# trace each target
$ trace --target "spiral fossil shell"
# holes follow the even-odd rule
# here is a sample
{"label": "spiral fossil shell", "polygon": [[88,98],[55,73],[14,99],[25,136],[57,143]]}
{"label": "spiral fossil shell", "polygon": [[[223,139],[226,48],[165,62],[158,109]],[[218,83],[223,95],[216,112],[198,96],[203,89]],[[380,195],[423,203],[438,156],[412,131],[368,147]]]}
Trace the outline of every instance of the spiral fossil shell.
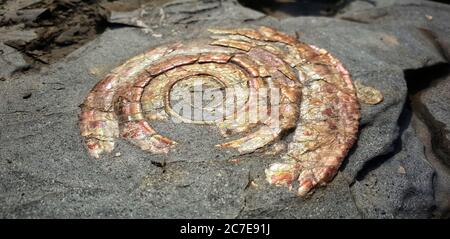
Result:
{"label": "spiral fossil shell", "polygon": [[[277,143],[285,140],[285,135],[293,131],[293,137],[288,143],[286,152],[281,155],[282,162],[272,164],[265,172],[267,180],[270,184],[287,187],[302,196],[317,186],[324,185],[334,177],[341,163],[356,140],[360,115],[356,92],[348,72],[339,61],[323,49],[303,43],[288,35],[268,27],[234,29],[210,29],[210,38],[161,46],[150,50],[129,60],[111,72],[91,90],[81,108],[80,122],[81,134],[84,138],[90,155],[97,158],[103,153],[111,152],[114,148],[115,139],[121,137],[151,153],[168,153],[178,143],[152,128],[152,121],[176,118],[184,123],[207,124],[216,126],[225,137],[234,136],[238,137],[216,146],[233,149],[242,154],[253,153],[259,149],[274,145],[282,151],[283,147]],[[221,118],[188,118],[181,115],[174,109],[174,102],[182,89],[192,88],[195,80],[214,90],[233,88],[244,100],[237,110],[225,112]],[[266,113],[255,121],[249,122],[249,110],[263,106],[253,92],[261,89],[268,89],[274,92],[265,106],[277,106],[278,114]],[[212,112],[223,108],[224,104],[220,102],[207,109]]]}

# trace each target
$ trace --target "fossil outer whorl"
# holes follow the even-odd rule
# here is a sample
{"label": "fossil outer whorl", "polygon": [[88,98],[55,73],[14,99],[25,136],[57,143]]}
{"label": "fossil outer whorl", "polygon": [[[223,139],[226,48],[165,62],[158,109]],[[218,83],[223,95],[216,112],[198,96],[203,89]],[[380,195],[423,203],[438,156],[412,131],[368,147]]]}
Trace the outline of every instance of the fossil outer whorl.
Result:
{"label": "fossil outer whorl", "polygon": [[[332,56],[325,50],[298,41],[290,36],[267,27],[260,27],[256,29],[210,29],[211,35],[209,39],[201,39],[185,43],[178,43],[157,47],[131,59],[111,72],[91,90],[82,106],[80,121],[81,134],[84,138],[89,152],[92,156],[97,158],[103,153],[111,152],[114,148],[115,139],[121,137],[143,149],[152,153],[168,153],[177,143],[152,128],[152,121],[174,118],[186,123],[215,125],[225,137],[232,136],[239,137],[218,145],[218,147],[234,149],[241,153],[252,153],[261,148],[271,145],[276,145],[286,133],[294,130],[293,140],[287,145],[287,152],[281,156],[283,162],[272,164],[266,171],[267,181],[272,184],[296,190],[299,195],[304,195],[318,185],[324,185],[334,177],[341,163],[356,140],[360,115],[356,92],[348,72],[337,59]],[[187,118],[177,112],[174,105],[182,90],[190,87],[194,91],[196,80],[214,90],[232,89],[243,100],[237,109],[231,111],[223,110],[228,105],[224,102],[205,107],[203,111],[224,113],[222,118]],[[278,114],[274,114],[273,110],[260,115],[256,121],[249,121],[252,109],[270,105],[278,108]],[[254,92],[262,89],[269,89],[270,93],[269,100],[263,105]]]}

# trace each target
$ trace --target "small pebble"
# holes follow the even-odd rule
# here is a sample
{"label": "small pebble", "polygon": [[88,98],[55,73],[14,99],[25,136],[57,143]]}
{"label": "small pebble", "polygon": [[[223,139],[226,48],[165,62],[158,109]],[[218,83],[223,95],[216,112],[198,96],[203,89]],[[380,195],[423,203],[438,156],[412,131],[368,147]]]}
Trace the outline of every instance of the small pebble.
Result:
{"label": "small pebble", "polygon": [[406,174],[406,171],[404,167],[400,166],[399,165],[398,172],[400,174]]}

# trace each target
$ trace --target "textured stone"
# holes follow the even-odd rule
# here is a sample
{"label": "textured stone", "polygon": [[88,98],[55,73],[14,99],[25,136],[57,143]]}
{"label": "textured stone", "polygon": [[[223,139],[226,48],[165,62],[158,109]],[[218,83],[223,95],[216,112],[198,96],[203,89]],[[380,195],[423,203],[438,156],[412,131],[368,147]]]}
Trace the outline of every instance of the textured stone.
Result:
{"label": "textured stone", "polygon": [[401,150],[397,153],[388,158],[379,158],[383,164],[373,166],[372,170],[356,181],[351,188],[353,194],[358,207],[365,218],[430,218],[434,204],[434,196],[433,188],[434,170],[426,160],[422,143],[419,140],[415,135],[413,127],[409,126],[402,135],[397,143]]}
{"label": "textured stone", "polygon": [[29,67],[29,64],[27,64],[20,53],[16,50],[8,46],[7,46],[0,42],[0,82],[6,80],[12,76],[15,72],[18,72]]}
{"label": "textured stone", "polygon": [[419,100],[418,108],[421,113],[422,118],[431,129],[432,137],[432,146],[434,151],[446,164],[450,166],[450,104],[449,106],[450,98],[450,77],[442,79],[420,93],[417,100]]}
{"label": "textured stone", "polygon": [[[425,162],[422,144],[417,139],[413,130],[407,127],[408,121],[399,117],[403,111],[407,92],[403,69],[416,68],[444,61],[444,57],[431,39],[422,34],[407,22],[399,27],[387,24],[364,24],[343,19],[308,17],[290,18],[280,21],[257,13],[226,0],[218,7],[186,14],[195,20],[175,23],[174,13],[165,16],[170,25],[159,24],[159,18],[141,19],[149,28],[124,28],[109,29],[98,38],[74,52],[62,61],[44,69],[39,74],[28,74],[6,84],[0,81],[0,143],[0,217],[9,218],[44,217],[139,217],[188,218],[195,217],[218,218],[363,218],[400,217],[415,218],[429,217],[433,206],[432,167]],[[326,188],[321,188],[308,198],[301,199],[281,188],[270,186],[265,182],[264,169],[279,158],[268,156],[242,156],[238,163],[213,150],[206,150],[211,134],[206,127],[187,128],[182,125],[172,127],[168,136],[180,136],[192,146],[166,157],[150,155],[123,141],[119,142],[114,152],[100,160],[89,159],[80,135],[78,125],[79,106],[88,92],[104,74],[129,58],[159,44],[201,36],[207,27],[232,27],[237,25],[267,25],[292,34],[298,33],[301,40],[328,50],[345,64],[354,79],[379,90],[384,94],[384,101],[376,106],[362,105],[362,124],[358,141],[336,177]],[[178,12],[173,4],[166,12]],[[211,14],[215,18],[203,18],[204,14]],[[433,9],[437,12],[445,10]]]}

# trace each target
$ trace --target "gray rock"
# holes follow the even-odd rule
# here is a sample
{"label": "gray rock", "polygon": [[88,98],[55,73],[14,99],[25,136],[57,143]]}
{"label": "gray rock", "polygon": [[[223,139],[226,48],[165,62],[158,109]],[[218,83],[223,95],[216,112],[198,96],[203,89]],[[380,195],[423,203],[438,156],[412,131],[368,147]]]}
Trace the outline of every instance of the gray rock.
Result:
{"label": "gray rock", "polygon": [[5,81],[9,78],[16,72],[18,72],[29,67],[30,67],[30,65],[26,63],[21,54],[21,53],[14,49],[10,47],[5,45],[1,42],[0,43],[0,82]]}
{"label": "gray rock", "polygon": [[[413,34],[408,28],[416,28],[419,32],[414,34],[420,34],[429,39],[429,42],[434,44],[439,51],[443,58],[450,59],[450,26],[446,23],[450,21],[450,17],[448,13],[450,10],[450,5],[434,2],[417,0],[419,1],[401,1],[390,4],[378,4],[372,8],[356,10],[349,10],[340,15],[339,18],[362,23],[367,24],[381,25],[385,27],[392,27],[394,31],[404,32],[409,31]],[[427,65],[433,65],[432,60]],[[401,40],[409,40],[405,38]]]}
{"label": "gray rock", "polygon": [[27,24],[31,23],[37,19],[48,10],[45,8],[37,8],[35,9],[28,9],[13,11],[0,11],[1,16],[0,19],[0,24],[3,25],[7,25],[17,23],[27,23]]}
{"label": "gray rock", "polygon": [[[393,27],[371,25],[336,19],[309,17],[292,18],[279,21],[239,6],[233,1],[224,1],[220,6],[188,14],[194,21],[175,23],[168,13],[166,20],[172,25],[159,24],[159,18],[141,18],[148,27],[109,29],[97,39],[77,50],[60,62],[42,70],[39,74],[23,76],[6,84],[0,83],[0,127],[0,180],[0,217],[10,218],[61,217],[86,217],[241,218],[301,218],[428,217],[433,203],[432,168],[424,162],[420,144],[410,129],[403,133],[398,127],[406,96],[406,85],[403,78],[403,68],[422,67],[430,62],[441,62],[443,58],[430,40],[411,30],[396,31]],[[239,163],[229,161],[236,156],[229,153],[206,149],[216,137],[207,127],[186,127],[182,125],[159,125],[170,135],[182,138],[185,146],[166,156],[150,155],[123,141],[119,142],[115,151],[99,160],[90,160],[85,150],[78,128],[79,106],[88,92],[105,73],[129,58],[159,44],[201,36],[211,26],[246,26],[265,25],[272,26],[290,33],[299,33],[301,40],[327,49],[342,61],[356,80],[379,89],[384,93],[385,100],[377,106],[362,106],[363,119],[359,140],[337,176],[327,187],[319,189],[307,199],[298,198],[284,188],[272,187],[264,180],[264,169],[270,164],[281,159],[277,157],[248,155],[240,157]],[[166,10],[175,14],[180,5],[171,5]],[[398,138],[402,137],[403,146],[396,149]],[[378,179],[374,190],[371,186],[373,178]],[[386,161],[380,159],[380,155],[392,156]],[[396,175],[401,165],[406,173]],[[373,168],[369,166],[379,163],[379,167]],[[202,18],[209,14],[214,17]]]}
{"label": "gray rock", "polygon": [[415,134],[414,130],[410,124],[397,143],[400,151],[397,153],[379,158],[380,162],[372,166],[375,169],[370,169],[367,174],[360,178],[352,185],[351,190],[359,209],[365,218],[428,218],[432,214],[432,210],[435,204],[434,199],[433,183],[434,177],[434,169],[426,160],[422,144]]}
{"label": "gray rock", "polygon": [[450,98],[450,77],[447,77],[435,83],[430,87],[422,91],[417,98],[417,107],[421,116],[431,130],[432,138],[432,144],[433,150],[446,164],[450,166],[450,104],[449,106]]}
{"label": "gray rock", "polygon": [[349,12],[353,12],[370,9],[384,7],[391,7],[395,5],[419,4],[424,2],[427,0],[355,0],[350,2],[344,7],[339,11],[339,14],[344,14]]}
{"label": "gray rock", "polygon": [[38,36],[34,30],[28,30],[24,29],[25,25],[22,23],[19,24],[11,26],[4,26],[0,27],[0,42],[10,42],[15,45],[20,46],[23,44],[25,44],[37,39],[39,37]]}
{"label": "gray rock", "polygon": [[432,140],[433,135],[431,134],[429,126],[427,126],[418,112],[416,110],[412,118],[412,124],[415,130],[417,135],[421,141],[424,145],[425,155],[427,160],[432,166],[435,170],[435,173],[433,181],[434,196],[436,205],[435,209],[433,212],[433,217],[440,218],[448,218],[450,215],[450,203],[448,199],[450,198],[450,187],[448,186],[450,183],[450,168],[441,159],[437,157],[433,149]]}
{"label": "gray rock", "polygon": [[412,120],[412,124],[415,130],[417,135],[421,141],[424,145],[425,155],[427,160],[432,166],[435,170],[435,173],[433,181],[434,196],[436,205],[435,209],[433,213],[433,217],[440,218],[448,218],[450,215],[450,201],[448,200],[450,197],[450,187],[447,185],[450,185],[450,168],[445,164],[443,160],[438,157],[433,149],[433,136],[431,133],[430,128],[423,119],[419,111],[415,111]]}

